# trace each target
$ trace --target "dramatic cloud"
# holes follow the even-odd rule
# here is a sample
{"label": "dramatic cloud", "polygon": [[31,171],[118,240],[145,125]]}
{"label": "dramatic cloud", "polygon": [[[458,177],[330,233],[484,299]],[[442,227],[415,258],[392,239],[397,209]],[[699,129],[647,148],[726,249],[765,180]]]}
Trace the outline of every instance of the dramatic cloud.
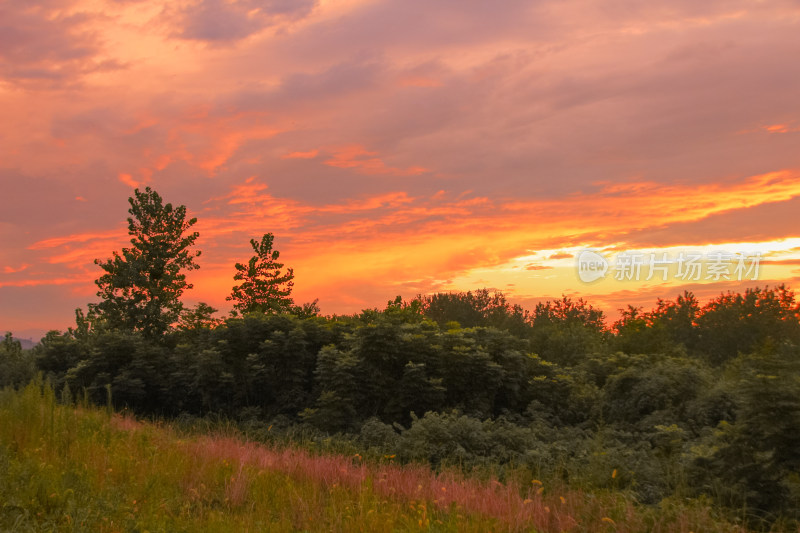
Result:
{"label": "dramatic cloud", "polygon": [[0,79],[8,83],[53,88],[65,87],[77,82],[82,75],[121,68],[121,63],[103,56],[101,43],[91,28],[91,23],[97,19],[96,14],[84,11],[74,2],[39,2],[33,3],[22,0],[7,0],[0,5]]}
{"label": "dramatic cloud", "polygon": [[73,309],[93,300],[97,267],[91,262],[125,246],[126,202],[134,187],[152,186],[173,203],[186,204],[198,221],[203,258],[187,297],[225,308],[235,262],[247,259],[249,239],[272,231],[285,262],[295,268],[297,300],[318,298],[324,312],[349,312],[380,305],[397,294],[493,287],[526,305],[564,294],[584,296],[609,309],[679,293],[684,287],[710,294],[734,285],[605,281],[587,285],[576,278],[576,260],[585,246],[610,254],[626,250],[739,249],[763,253],[762,283],[795,280],[800,196],[800,113],[797,109],[800,5],[790,0],[636,2],[632,0],[506,2],[502,6],[480,1],[289,0],[45,1],[4,0],[0,10],[0,327],[34,335],[70,324]]}

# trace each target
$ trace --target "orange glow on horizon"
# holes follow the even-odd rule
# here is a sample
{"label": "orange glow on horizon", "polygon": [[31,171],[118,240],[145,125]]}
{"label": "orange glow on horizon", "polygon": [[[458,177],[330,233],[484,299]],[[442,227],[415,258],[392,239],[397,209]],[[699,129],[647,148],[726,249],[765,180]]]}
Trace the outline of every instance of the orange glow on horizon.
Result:
{"label": "orange glow on horizon", "polygon": [[800,214],[800,118],[796,104],[799,7],[787,2],[744,4],[645,3],[633,10],[573,0],[511,3],[497,10],[480,3],[460,4],[457,17],[448,4],[427,3],[422,17],[405,3],[374,0],[252,3],[237,1],[67,0],[61,4],[12,2],[3,13],[5,24],[18,29],[13,46],[0,52],[0,179],[3,183],[0,243],[0,327],[66,327],[75,308],[93,297],[98,268],[92,263],[127,245],[125,201],[132,189],[150,185],[174,205],[185,205],[197,222],[200,270],[188,274],[194,288],[184,298],[226,309],[235,263],[249,258],[248,240],[272,231],[283,262],[295,269],[297,301],[319,299],[323,312],[350,312],[382,305],[396,295],[487,287],[505,291],[512,301],[530,305],[542,298],[577,294],[611,307],[669,295],[689,285],[705,293],[740,286],[732,283],[581,283],[575,276],[576,256],[587,246],[611,255],[626,250],[712,249],[716,246],[741,247],[763,253],[761,281],[792,283],[799,278]]}
{"label": "orange glow on horizon", "polygon": [[[414,286],[406,280],[422,279],[419,290],[470,289],[469,272],[497,269],[500,274],[509,260],[536,250],[580,246],[621,246],[630,229],[673,222],[699,221],[711,215],[736,209],[745,210],[760,204],[785,201],[800,195],[800,182],[790,170],[749,177],[724,189],[715,184],[697,188],[640,183],[607,186],[592,194],[574,195],[566,199],[496,205],[485,199],[452,199],[440,194],[428,198],[410,197],[404,192],[381,194],[318,207],[269,195],[267,185],[254,176],[233,187],[230,193],[205,205],[212,212],[232,207],[228,215],[200,215],[197,227],[201,235],[200,248],[206,250],[202,259],[216,265],[232,264],[247,258],[220,254],[222,250],[238,250],[247,255],[247,240],[269,230],[277,235],[276,245],[301,277],[304,292],[330,293],[329,286],[346,285],[361,280],[392,280],[386,287]],[[45,261],[83,268],[95,257],[105,257],[125,239],[122,231],[84,234],[47,239],[30,246],[35,250],[48,250]],[[196,294],[205,299],[215,298],[204,286],[217,288],[228,283],[214,281],[201,270],[197,275]],[[550,253],[550,261],[570,261],[575,254],[563,251]],[[535,265],[527,271],[552,270]],[[462,279],[454,286],[441,280]],[[369,219],[360,218],[363,211],[372,213]],[[679,207],[669,212],[670,201]],[[658,219],[651,218],[653,212],[662,213]],[[686,245],[704,244],[700,240]]]}

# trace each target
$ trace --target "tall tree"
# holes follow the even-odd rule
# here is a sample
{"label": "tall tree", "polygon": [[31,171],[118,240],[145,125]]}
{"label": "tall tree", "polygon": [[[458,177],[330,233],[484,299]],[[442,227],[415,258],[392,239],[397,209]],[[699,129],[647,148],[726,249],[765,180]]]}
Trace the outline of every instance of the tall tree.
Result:
{"label": "tall tree", "polygon": [[288,312],[294,310],[294,304],[291,295],[293,284],[293,269],[288,268],[285,273],[281,271],[285,264],[278,262],[281,253],[273,248],[274,235],[270,233],[265,233],[260,242],[255,239],[249,240],[255,254],[246,264],[238,263],[234,266],[237,271],[233,280],[243,282],[233,287],[232,293],[226,300],[234,302],[233,313],[247,314],[253,312],[271,313]]}
{"label": "tall tree", "polygon": [[165,204],[157,192],[147,187],[143,193],[138,188],[129,199],[130,204],[128,226],[132,247],[122,249],[121,253],[113,252],[113,258],[103,261],[98,259],[94,261],[106,272],[95,282],[99,288],[97,294],[104,301],[89,307],[112,329],[140,332],[153,339],[164,334],[179,318],[183,309],[180,298],[184,291],[193,287],[186,280],[185,271],[200,268],[194,261],[202,252],[189,250],[199,236],[198,232],[186,233],[197,222],[196,218],[187,219],[185,206],[174,207],[169,203]]}

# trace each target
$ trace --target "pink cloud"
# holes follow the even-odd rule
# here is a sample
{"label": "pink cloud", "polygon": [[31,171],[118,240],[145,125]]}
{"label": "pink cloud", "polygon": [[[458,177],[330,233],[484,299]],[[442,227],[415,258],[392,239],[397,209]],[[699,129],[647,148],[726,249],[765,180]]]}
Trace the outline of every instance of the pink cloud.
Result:
{"label": "pink cloud", "polygon": [[440,81],[435,79],[424,77],[411,76],[407,76],[400,79],[401,86],[408,87],[416,87],[431,88],[440,87],[444,84]]}
{"label": "pink cloud", "polygon": [[304,18],[314,9],[317,0],[269,0],[265,1],[243,0],[224,1],[220,0],[200,0],[191,3],[173,16],[176,26],[175,35],[184,39],[201,41],[211,43],[233,43],[282,23],[286,24]]}
{"label": "pink cloud", "polygon": [[332,149],[332,157],[324,162],[328,165],[339,168],[348,169],[355,169],[363,174],[375,175],[414,176],[429,172],[426,168],[415,166],[404,168],[400,168],[387,166],[384,161],[376,156],[377,152],[369,151],[361,145],[354,144]]}
{"label": "pink cloud", "polygon": [[312,159],[318,156],[319,151],[315,149],[308,151],[297,151],[288,153],[282,156],[282,158],[287,159]]}
{"label": "pink cloud", "polygon": [[8,83],[36,89],[56,89],[76,83],[93,73],[99,73],[123,69],[124,65],[115,59],[105,56],[102,42],[91,28],[98,18],[98,14],[78,8],[75,0],[66,0],[58,4],[42,3],[32,4],[24,2],[4,3],[0,8],[0,76]]}

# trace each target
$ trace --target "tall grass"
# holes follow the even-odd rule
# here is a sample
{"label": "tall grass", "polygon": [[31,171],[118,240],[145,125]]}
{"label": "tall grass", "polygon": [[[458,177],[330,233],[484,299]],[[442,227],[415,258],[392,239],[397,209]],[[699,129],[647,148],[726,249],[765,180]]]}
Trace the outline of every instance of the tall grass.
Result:
{"label": "tall grass", "polygon": [[50,387],[36,382],[20,391],[0,391],[0,530],[21,531],[173,532],[222,531],[569,531],[738,532],[744,529],[715,517],[710,507],[701,503],[671,502],[659,508],[642,508],[621,493],[609,492],[590,494],[561,487],[545,487],[538,480],[512,481],[480,480],[452,472],[435,474],[423,466],[384,464],[364,461],[359,455],[315,454],[300,448],[264,446],[229,435],[187,435],[164,425],[139,422],[108,410],[73,404],[67,393],[61,405]]}
{"label": "tall grass", "polygon": [[460,515],[431,507],[423,509],[379,495],[365,483],[357,487],[336,487],[245,461],[240,457],[218,453],[224,443],[206,451],[203,447],[214,439],[184,440],[168,428],[138,423],[100,409],[58,404],[51,389],[37,382],[18,392],[7,390],[0,392],[0,531],[172,532],[225,531],[406,531],[426,529],[441,531],[497,531],[496,520],[488,517]]}

